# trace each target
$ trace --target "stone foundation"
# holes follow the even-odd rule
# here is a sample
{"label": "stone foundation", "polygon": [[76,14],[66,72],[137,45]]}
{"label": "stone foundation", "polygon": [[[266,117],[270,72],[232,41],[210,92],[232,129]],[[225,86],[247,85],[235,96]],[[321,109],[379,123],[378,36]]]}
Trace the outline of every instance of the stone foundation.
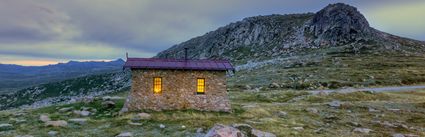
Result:
{"label": "stone foundation", "polygon": [[[125,111],[148,110],[153,110],[157,111],[166,110],[194,109],[204,111],[221,111],[228,112],[231,110],[226,87],[226,71],[201,71],[179,70],[150,70],[132,69],[132,87],[123,109]],[[162,93],[158,94],[154,94],[153,89],[153,81],[154,77],[162,77]],[[196,94],[197,86],[197,78],[205,78],[205,94]]]}

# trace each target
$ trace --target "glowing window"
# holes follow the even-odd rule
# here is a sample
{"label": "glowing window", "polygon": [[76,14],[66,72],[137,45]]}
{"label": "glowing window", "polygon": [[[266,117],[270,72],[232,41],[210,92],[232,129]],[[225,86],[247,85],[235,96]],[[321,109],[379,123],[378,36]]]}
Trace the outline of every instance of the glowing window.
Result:
{"label": "glowing window", "polygon": [[154,93],[157,94],[162,92],[162,78],[160,77],[156,77],[154,78],[153,89]]}
{"label": "glowing window", "polygon": [[198,78],[197,81],[197,93],[200,94],[204,94],[205,92],[205,79],[203,78]]}

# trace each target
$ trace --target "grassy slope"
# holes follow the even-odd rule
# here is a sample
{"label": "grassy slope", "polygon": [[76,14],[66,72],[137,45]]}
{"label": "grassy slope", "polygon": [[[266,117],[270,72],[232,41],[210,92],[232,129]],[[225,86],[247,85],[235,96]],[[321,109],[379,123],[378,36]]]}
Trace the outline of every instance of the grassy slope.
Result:
{"label": "grassy slope", "polygon": [[238,71],[235,77],[230,78],[230,85],[243,87],[244,85],[259,86],[267,86],[273,82],[280,84],[283,88],[302,89],[338,88],[346,86],[353,87],[395,85],[408,85],[421,84],[425,83],[425,56],[409,56],[386,54],[381,54],[375,55],[371,53],[356,54],[350,53],[343,53],[339,52],[334,54],[328,51],[327,54],[320,54],[321,51],[303,54],[295,59],[289,59],[290,62],[284,62],[267,65],[251,70],[244,70]]}
{"label": "grassy slope", "polygon": [[[123,131],[129,131],[133,133],[137,136],[194,136],[197,128],[209,129],[216,123],[230,124],[237,123],[247,123],[258,129],[265,131],[274,133],[279,136],[364,136],[364,134],[351,132],[355,127],[349,122],[358,122],[362,127],[373,129],[369,136],[389,136],[394,133],[415,134],[421,136],[425,136],[425,131],[421,128],[425,127],[425,119],[423,116],[425,113],[425,91],[419,91],[400,93],[372,93],[359,92],[344,94],[316,95],[309,95],[305,92],[293,91],[283,91],[277,90],[257,93],[237,91],[231,90],[230,97],[232,101],[233,113],[202,112],[192,110],[180,111],[148,112],[154,117],[150,120],[144,121],[142,126],[134,126],[126,124],[135,113],[131,113],[121,116],[115,116],[120,107],[110,110],[101,108],[99,100],[89,104],[79,103],[60,106],[54,106],[34,110],[8,111],[4,111],[0,112],[0,123],[13,123],[17,130],[4,132],[0,132],[0,136],[10,136],[28,134],[39,136],[47,136],[47,132],[51,130],[59,131],[60,136],[113,136]],[[56,109],[70,106],[77,108],[86,107],[92,107],[98,110],[96,114],[90,117],[89,123],[83,126],[72,124],[65,128],[45,127],[43,123],[37,120],[39,115],[45,113],[50,114],[51,118],[55,120],[64,120],[77,117],[70,114],[59,114]],[[391,123],[400,123],[416,129],[407,129],[399,127],[386,127],[379,124],[373,123],[373,121],[387,121]],[[344,103],[340,109],[331,108],[326,105],[326,103],[333,100],[340,100]],[[317,108],[320,112],[319,114],[309,113],[305,109],[310,107]],[[282,118],[277,116],[278,111],[283,111],[288,112],[287,116]],[[13,119],[26,119],[26,122],[18,124],[13,122]],[[382,112],[368,112],[369,106]],[[292,127],[303,127],[304,131],[296,131]],[[167,126],[165,129],[160,129],[158,124],[163,124]],[[13,116],[19,112],[27,113],[22,116]],[[391,111],[387,108],[393,108],[402,109],[399,111]],[[123,100],[117,101],[118,106],[122,106]],[[183,124],[188,128],[180,128]],[[299,100],[293,100],[296,96]],[[323,128],[318,132],[314,131]]]}

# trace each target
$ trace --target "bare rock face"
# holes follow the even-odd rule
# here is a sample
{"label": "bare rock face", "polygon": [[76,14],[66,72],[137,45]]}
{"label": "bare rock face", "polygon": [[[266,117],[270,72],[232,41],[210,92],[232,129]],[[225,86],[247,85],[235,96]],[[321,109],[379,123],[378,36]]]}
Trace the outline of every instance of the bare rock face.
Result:
{"label": "bare rock face", "polygon": [[318,38],[315,40],[315,44],[320,45],[339,45],[344,44],[355,41],[370,35],[372,30],[370,27],[368,22],[364,16],[354,7],[341,3],[337,3],[335,4],[331,4],[326,7],[318,12],[316,14],[310,22],[308,31]]}

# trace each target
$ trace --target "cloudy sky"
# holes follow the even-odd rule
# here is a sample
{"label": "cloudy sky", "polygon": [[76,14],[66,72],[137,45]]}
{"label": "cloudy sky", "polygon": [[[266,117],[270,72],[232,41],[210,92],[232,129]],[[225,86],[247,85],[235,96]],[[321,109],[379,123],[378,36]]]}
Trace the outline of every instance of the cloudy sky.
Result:
{"label": "cloudy sky", "polygon": [[357,7],[367,18],[372,27],[394,34],[424,41],[425,37],[425,0],[394,0],[378,1],[362,0],[350,1],[328,0],[218,0],[0,0],[0,63],[9,64],[32,65],[43,65],[72,60],[111,60],[125,57],[125,52],[129,52],[130,56],[145,57],[150,57],[167,48],[196,36],[202,35],[219,27],[251,16],[276,14],[316,12],[330,3],[344,2]]}

